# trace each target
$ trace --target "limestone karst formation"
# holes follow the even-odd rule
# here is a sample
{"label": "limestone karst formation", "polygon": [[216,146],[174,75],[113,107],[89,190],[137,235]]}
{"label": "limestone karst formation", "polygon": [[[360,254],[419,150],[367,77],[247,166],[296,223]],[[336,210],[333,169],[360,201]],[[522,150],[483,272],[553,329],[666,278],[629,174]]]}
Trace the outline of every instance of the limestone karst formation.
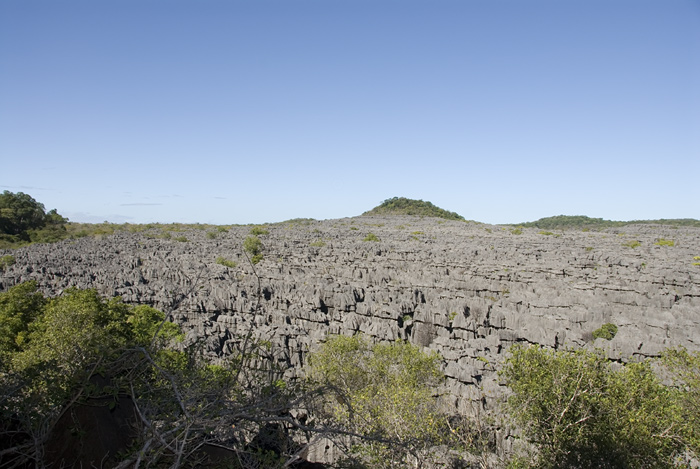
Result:
{"label": "limestone karst formation", "polygon": [[[191,337],[203,338],[211,355],[226,354],[243,333],[252,327],[255,335],[271,342],[291,377],[295,376],[310,351],[327,335],[363,333],[380,342],[401,339],[438,351],[444,359],[445,391],[456,410],[468,410],[474,401],[487,409],[504,394],[495,369],[510,345],[518,341],[557,347],[600,346],[614,359],[656,356],[667,347],[681,345],[693,351],[700,349],[700,269],[693,257],[700,255],[700,229],[657,225],[631,225],[594,231],[570,230],[551,233],[532,228],[517,229],[469,222],[407,216],[363,216],[323,221],[303,220],[267,225],[261,235],[263,260],[253,266],[248,262],[242,246],[252,227],[238,225],[212,235],[193,227],[164,240],[153,232],[131,233],[123,230],[110,236],[66,240],[55,244],[37,244],[10,251],[16,262],[0,271],[0,291],[27,280],[36,280],[43,292],[55,296],[68,287],[93,288],[105,296],[120,295],[126,302],[150,304],[173,315]],[[617,325],[618,333],[612,340],[592,339],[592,332],[607,322]],[[371,232],[379,241],[366,240]],[[227,259],[229,267],[216,260]]]}

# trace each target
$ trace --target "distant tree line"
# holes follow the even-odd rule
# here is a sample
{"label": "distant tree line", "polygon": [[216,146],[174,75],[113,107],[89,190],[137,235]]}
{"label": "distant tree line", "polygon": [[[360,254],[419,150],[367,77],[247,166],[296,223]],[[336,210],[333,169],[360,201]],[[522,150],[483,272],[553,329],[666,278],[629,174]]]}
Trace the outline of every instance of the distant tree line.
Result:
{"label": "distant tree line", "polygon": [[573,216],[559,215],[557,216],[542,218],[535,221],[517,224],[519,226],[529,228],[552,229],[599,229],[619,227],[635,224],[656,224],[676,226],[700,227],[700,220],[692,219],[668,219],[646,220],[618,221],[607,220],[600,218],[593,218],[586,216]]}

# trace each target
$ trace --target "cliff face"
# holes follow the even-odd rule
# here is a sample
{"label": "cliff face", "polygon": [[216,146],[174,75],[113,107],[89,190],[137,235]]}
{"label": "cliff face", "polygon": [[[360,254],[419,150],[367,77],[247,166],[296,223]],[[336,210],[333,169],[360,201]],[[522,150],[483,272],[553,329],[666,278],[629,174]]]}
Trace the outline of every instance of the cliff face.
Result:
{"label": "cliff face", "polygon": [[[503,394],[495,369],[511,344],[522,341],[554,347],[581,347],[592,342],[591,333],[606,322],[616,324],[620,330],[612,341],[597,339],[594,344],[620,360],[657,355],[666,347],[682,345],[691,350],[700,350],[700,266],[693,265],[700,252],[700,229],[637,225],[596,232],[568,231],[551,236],[530,228],[522,230],[429,218],[367,217],[270,225],[268,235],[261,235],[264,259],[254,267],[260,279],[261,296],[257,297],[258,281],[241,248],[251,227],[234,227],[213,239],[203,229],[174,234],[188,238],[188,243],[123,232],[105,238],[90,238],[0,252],[14,255],[16,263],[0,273],[0,291],[34,278],[45,293],[56,295],[67,287],[94,288],[106,296],[120,295],[129,303],[148,303],[171,313],[192,337],[202,338],[211,354],[226,354],[241,335],[252,327],[255,335],[272,343],[292,377],[307,356],[327,334],[351,334],[360,331],[380,341],[405,339],[443,354],[447,391],[456,409],[468,411],[476,400],[488,407]],[[237,262],[237,267],[226,267],[215,262],[218,256]],[[673,247],[655,244],[659,239],[674,240]],[[362,241],[370,231],[381,241]]]}

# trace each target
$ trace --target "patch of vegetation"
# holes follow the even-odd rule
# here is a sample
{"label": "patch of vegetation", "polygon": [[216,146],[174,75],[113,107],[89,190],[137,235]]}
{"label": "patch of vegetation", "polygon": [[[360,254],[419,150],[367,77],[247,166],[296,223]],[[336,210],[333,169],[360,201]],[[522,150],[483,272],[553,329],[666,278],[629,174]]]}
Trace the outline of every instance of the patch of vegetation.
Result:
{"label": "patch of vegetation", "polygon": [[510,233],[514,235],[522,235],[523,232],[522,227],[517,227],[515,228],[510,230]]}
{"label": "patch of vegetation", "polygon": [[660,238],[657,242],[653,243],[656,245],[663,246],[667,246],[672,247],[675,245],[675,241],[673,240],[669,240],[662,238]]}
{"label": "patch of vegetation", "polygon": [[394,197],[383,201],[379,206],[362,214],[365,215],[405,215],[425,217],[433,217],[454,220],[463,220],[465,218],[456,213],[448,211],[438,207],[427,201],[410,199],[402,197]]}
{"label": "patch of vegetation", "polygon": [[623,246],[628,247],[634,249],[640,246],[641,246],[641,242],[637,240],[631,240],[622,244]]}
{"label": "patch of vegetation", "polygon": [[363,241],[374,242],[379,242],[380,240],[376,235],[370,232],[367,235],[363,240]]}
{"label": "patch of vegetation", "polygon": [[221,257],[217,257],[216,262],[217,264],[222,265],[226,267],[233,268],[237,267],[237,263],[234,261],[225,258],[220,256]]}
{"label": "patch of vegetation", "polygon": [[607,323],[602,325],[599,329],[593,331],[592,335],[593,339],[601,338],[607,340],[612,340],[616,335],[618,331],[618,327],[614,324],[610,323]]}
{"label": "patch of vegetation", "polygon": [[[356,434],[374,435],[378,441],[354,441],[350,453],[363,463],[362,467],[383,468],[412,467],[410,454],[405,448],[410,446],[414,453],[445,441],[445,435],[449,433],[446,418],[440,411],[434,389],[443,378],[440,372],[440,356],[434,352],[422,352],[417,346],[403,342],[371,345],[359,336],[335,336],[326,341],[319,351],[310,356],[310,381],[328,387],[323,410],[334,419],[343,424],[344,428]],[[387,444],[381,439],[397,439],[399,446]]]}
{"label": "patch of vegetation", "polygon": [[16,261],[14,256],[10,255],[6,255],[1,257],[0,258],[0,271],[4,270],[8,267],[15,264]]}
{"label": "patch of vegetation", "polygon": [[318,241],[311,242],[310,245],[312,247],[322,247],[326,246],[326,243],[322,240],[316,240]]}
{"label": "patch of vegetation", "polygon": [[655,374],[650,362],[629,363],[617,368],[599,351],[594,352],[583,349],[572,351],[557,351],[536,346],[525,347],[517,345],[512,347],[500,375],[513,394],[508,401],[508,411],[527,439],[536,447],[536,451],[523,457],[526,467],[550,468],[567,467],[589,468],[598,467],[643,467],[666,468],[677,467],[674,461],[688,452],[698,454],[698,415],[697,398],[700,385],[697,373],[700,357],[681,352],[669,355],[670,368],[684,388],[665,386]]}
{"label": "patch of vegetation", "polygon": [[260,226],[254,226],[250,231],[250,235],[255,236],[269,235],[269,230],[266,229]]}
{"label": "patch of vegetation", "polygon": [[252,259],[250,259],[253,264],[258,264],[263,258],[262,250],[263,246],[261,240],[256,236],[248,236],[244,241],[243,245],[244,251],[250,255]]}
{"label": "patch of vegetation", "polygon": [[357,227],[351,226],[350,229],[352,231],[356,231],[360,229]]}
{"label": "patch of vegetation", "polygon": [[215,239],[218,237],[218,233],[213,231],[209,231],[208,233],[207,231],[206,237],[209,239]]}
{"label": "patch of vegetation", "polygon": [[185,236],[179,236],[175,238],[174,237],[175,241],[182,242],[189,242],[189,239]]}
{"label": "patch of vegetation", "polygon": [[287,225],[290,229],[291,228],[298,226],[307,226],[312,224],[317,221],[318,220],[316,220],[312,218],[295,218],[282,222],[282,223]]}

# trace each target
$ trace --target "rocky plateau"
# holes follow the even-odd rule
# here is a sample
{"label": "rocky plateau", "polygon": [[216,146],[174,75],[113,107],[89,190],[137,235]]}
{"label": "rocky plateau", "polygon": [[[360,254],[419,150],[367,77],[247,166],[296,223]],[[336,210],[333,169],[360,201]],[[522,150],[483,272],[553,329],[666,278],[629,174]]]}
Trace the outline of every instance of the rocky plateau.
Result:
{"label": "rocky plateau", "polygon": [[[321,221],[301,220],[263,226],[270,234],[260,235],[264,259],[256,265],[249,263],[242,246],[252,226],[234,226],[222,233],[211,227],[191,228],[163,240],[152,233],[120,231],[112,235],[36,245],[0,253],[13,255],[16,263],[0,271],[0,292],[26,280],[36,280],[44,293],[57,296],[68,287],[93,288],[105,296],[121,296],[127,303],[152,305],[168,313],[194,338],[203,340],[209,354],[224,356],[249,329],[259,338],[270,342],[291,379],[299,375],[307,356],[327,335],[363,333],[374,341],[406,340],[441,354],[446,378],[442,392],[456,412],[487,411],[508,392],[499,381],[497,369],[512,344],[522,342],[557,348],[596,347],[604,349],[613,360],[628,361],[658,356],[666,347],[684,346],[693,351],[700,350],[700,267],[694,257],[700,255],[700,229],[657,225],[630,225],[598,231],[567,230],[549,233],[534,229],[405,216],[365,216]],[[612,340],[592,339],[592,332],[607,322],[617,325],[618,333]],[[235,268],[216,263],[217,257],[235,261]],[[364,241],[370,232],[380,241]],[[506,447],[508,434],[498,436]],[[658,240],[673,240],[673,245],[665,245]]]}

